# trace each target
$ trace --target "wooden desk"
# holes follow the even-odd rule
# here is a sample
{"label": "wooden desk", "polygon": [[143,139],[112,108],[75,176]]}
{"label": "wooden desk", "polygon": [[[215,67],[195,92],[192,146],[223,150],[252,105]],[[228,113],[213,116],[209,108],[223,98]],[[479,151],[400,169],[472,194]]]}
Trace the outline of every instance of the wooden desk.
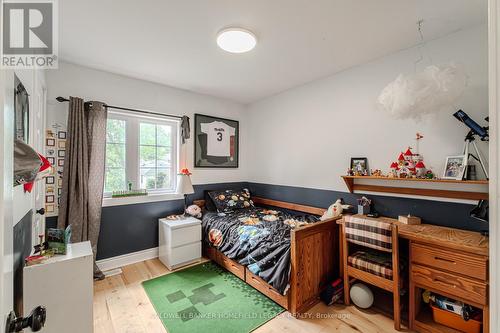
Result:
{"label": "wooden desk", "polygon": [[426,289],[441,295],[467,303],[483,310],[483,333],[489,333],[489,318],[488,295],[489,275],[488,271],[489,249],[489,238],[479,233],[426,224],[416,225],[405,225],[394,219],[382,218],[388,222],[397,224],[399,236],[409,240],[409,328],[418,332],[445,333],[459,333],[459,331],[443,326],[434,322],[429,308],[421,306],[421,292]]}
{"label": "wooden desk", "polygon": [[410,263],[409,268],[409,328],[421,332],[431,332],[459,333],[459,331],[443,326],[434,322],[429,309],[421,307],[421,292],[426,289],[441,295],[472,305],[483,310],[483,333],[489,333],[488,279],[488,260],[489,242],[488,237],[484,236],[479,233],[431,225],[399,225],[399,235],[409,240]]}

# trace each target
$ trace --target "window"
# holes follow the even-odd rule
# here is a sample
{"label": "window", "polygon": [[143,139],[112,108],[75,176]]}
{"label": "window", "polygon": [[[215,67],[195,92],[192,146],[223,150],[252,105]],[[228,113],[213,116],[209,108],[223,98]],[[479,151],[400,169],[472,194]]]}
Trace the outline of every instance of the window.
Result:
{"label": "window", "polygon": [[172,159],[171,134],[171,126],[160,124],[140,122],[139,156],[140,180],[141,188],[145,188],[149,190],[154,189],[161,189],[168,188],[171,181]]}
{"label": "window", "polygon": [[107,126],[105,176],[105,196],[110,196],[113,191],[127,190],[130,184],[133,189],[147,189],[148,193],[175,192],[176,183],[178,143],[177,136],[179,129],[179,121],[165,119],[158,117],[145,116],[128,113],[110,112],[108,116]]}

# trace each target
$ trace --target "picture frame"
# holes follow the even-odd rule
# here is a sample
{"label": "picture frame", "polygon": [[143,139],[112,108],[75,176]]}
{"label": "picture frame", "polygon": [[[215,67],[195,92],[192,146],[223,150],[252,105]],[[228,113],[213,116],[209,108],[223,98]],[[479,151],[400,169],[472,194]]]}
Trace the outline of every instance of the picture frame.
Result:
{"label": "picture frame", "polygon": [[350,165],[350,169],[353,170],[358,169],[359,173],[364,174],[369,175],[368,160],[366,157],[352,157],[351,160]]}
{"label": "picture frame", "polygon": [[54,211],[55,205],[53,204],[46,204],[45,209],[46,209],[46,213],[53,213]]}
{"label": "picture frame", "polygon": [[194,131],[194,167],[199,168],[239,168],[239,121],[218,117],[200,114],[195,114]]}
{"label": "picture frame", "polygon": [[447,156],[446,158],[445,167],[443,173],[443,179],[462,180],[465,172],[466,158],[468,158],[464,155],[457,155],[455,156]]}

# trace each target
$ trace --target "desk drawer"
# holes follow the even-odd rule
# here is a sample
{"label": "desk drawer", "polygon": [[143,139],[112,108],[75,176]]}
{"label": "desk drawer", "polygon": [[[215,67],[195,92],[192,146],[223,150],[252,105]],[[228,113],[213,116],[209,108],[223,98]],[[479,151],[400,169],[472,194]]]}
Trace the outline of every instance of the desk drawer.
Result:
{"label": "desk drawer", "polygon": [[471,254],[466,254],[459,252],[431,247],[420,244],[412,243],[411,253],[412,257],[412,262],[428,266],[439,269],[457,273],[461,275],[464,275],[484,281],[488,281],[487,274],[487,258]]}
{"label": "desk drawer", "polygon": [[224,255],[221,253],[219,253],[219,259],[218,263],[223,267],[232,273],[240,278],[240,279],[245,280],[245,267],[236,262],[228,258]]}
{"label": "desk drawer", "polygon": [[453,296],[463,299],[464,301],[468,301],[483,305],[487,304],[487,284],[479,282],[475,280],[444,272],[434,269],[414,264],[412,266],[411,277],[415,283],[423,287],[427,287],[433,289],[437,292],[444,292],[453,298]]}

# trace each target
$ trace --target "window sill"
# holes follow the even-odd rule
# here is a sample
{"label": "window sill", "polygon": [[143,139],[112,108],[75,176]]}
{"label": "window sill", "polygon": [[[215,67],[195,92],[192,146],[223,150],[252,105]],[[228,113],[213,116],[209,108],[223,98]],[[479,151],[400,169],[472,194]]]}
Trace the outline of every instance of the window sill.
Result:
{"label": "window sill", "polygon": [[144,203],[157,202],[164,201],[179,200],[184,198],[182,194],[172,193],[164,193],[160,194],[150,194],[143,196],[136,196],[116,198],[106,197],[108,198],[103,198],[102,207],[118,206],[135,204]]}

